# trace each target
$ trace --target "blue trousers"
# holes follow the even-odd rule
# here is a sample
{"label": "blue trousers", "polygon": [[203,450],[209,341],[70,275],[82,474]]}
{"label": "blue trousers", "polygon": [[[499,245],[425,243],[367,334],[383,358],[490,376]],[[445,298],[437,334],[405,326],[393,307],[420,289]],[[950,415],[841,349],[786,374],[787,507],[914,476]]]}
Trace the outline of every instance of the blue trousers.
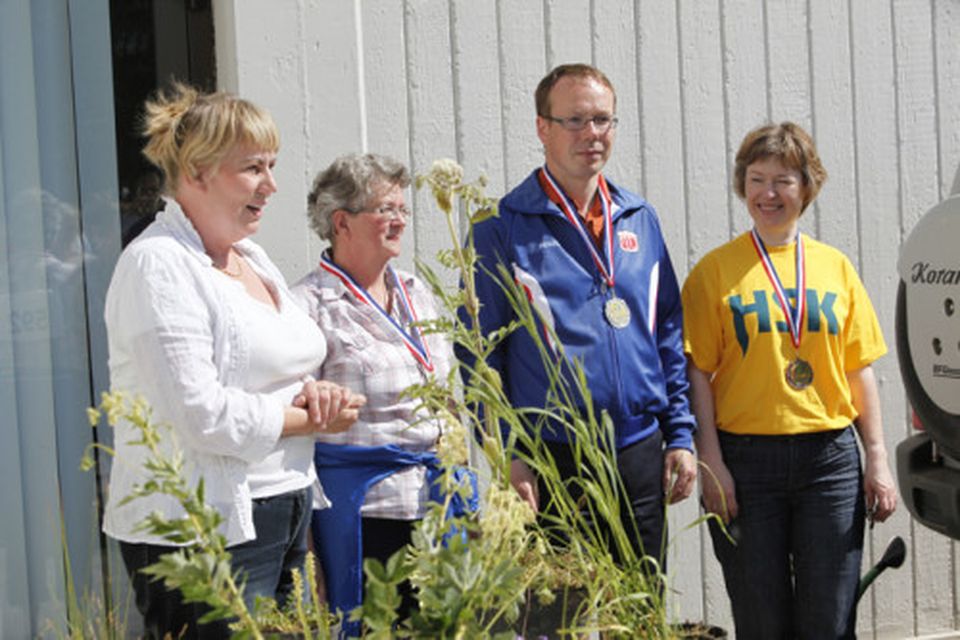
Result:
{"label": "blue trousers", "polygon": [[[251,612],[257,596],[274,597],[282,607],[292,589],[292,568],[299,568],[302,572],[307,549],[306,538],[312,505],[311,490],[307,488],[277,496],[254,500],[253,515],[257,538],[229,548],[233,570],[241,572],[246,582],[243,599]],[[137,608],[144,617],[145,638],[158,640],[169,634],[175,638],[213,640],[230,637],[229,619],[198,625],[196,620],[210,610],[202,603],[183,603],[179,590],[168,590],[161,581],[154,581],[140,570],[158,561],[162,555],[176,551],[178,547],[162,545],[120,542],[121,553],[135,592]]]}
{"label": "blue trousers", "polygon": [[[634,553],[659,560],[663,551],[663,540],[666,528],[664,499],[662,487],[663,455],[662,434],[658,431],[647,438],[616,451],[616,466],[625,489],[621,507],[622,525],[628,536]],[[515,631],[529,639],[545,639],[562,637],[557,631],[575,622],[573,616],[585,596],[585,592],[579,588],[556,594],[557,598],[551,605],[539,605],[530,593],[525,610]],[[563,481],[590,473],[578,465],[570,446],[564,443],[545,442]],[[610,546],[610,552],[615,562],[622,563],[622,556],[611,537],[603,534],[608,527],[606,523],[593,521],[592,508],[579,485],[574,483],[567,488],[574,501],[582,506],[581,511],[588,526],[599,530]],[[565,535],[552,526],[550,516],[556,517],[557,513],[551,506],[551,495],[541,477],[538,482],[541,513],[540,520],[555,546],[562,548],[569,542]],[[666,573],[665,556],[661,568]]]}
{"label": "blue trousers", "polygon": [[[666,557],[662,558],[665,523],[665,509],[662,485],[663,459],[662,434],[658,431],[646,439],[627,446],[616,452],[617,469],[626,491],[621,509],[623,526],[631,540],[634,552],[663,562],[662,569],[666,573]],[[562,443],[546,442],[560,475],[562,479],[572,478],[584,473],[575,460],[570,446]],[[538,483],[540,506],[544,513],[552,513],[550,505],[550,492],[541,478]],[[585,504],[582,511],[587,520],[591,520],[591,508],[586,503],[579,486],[575,485],[568,488],[575,501]],[[615,547],[611,546],[611,554],[619,563],[620,555]],[[549,531],[551,527],[545,520],[544,525]],[[602,523],[594,524],[589,525],[603,527]]]}
{"label": "blue trousers", "polygon": [[733,545],[714,522],[709,523],[715,554],[721,564],[735,622],[738,640],[814,639],[855,638],[856,600],[863,545],[865,513],[859,453],[853,427],[840,430],[790,436],[743,436],[719,433],[723,458],[735,481],[739,514],[727,527],[737,544]]}

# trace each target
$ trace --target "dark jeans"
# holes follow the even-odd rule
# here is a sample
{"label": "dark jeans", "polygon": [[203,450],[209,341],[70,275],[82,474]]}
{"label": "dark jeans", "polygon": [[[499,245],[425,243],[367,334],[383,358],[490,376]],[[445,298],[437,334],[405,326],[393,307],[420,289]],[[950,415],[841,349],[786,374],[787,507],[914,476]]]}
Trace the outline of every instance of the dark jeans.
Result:
{"label": "dark jeans", "polygon": [[728,528],[738,545],[732,545],[712,521],[710,527],[716,556],[721,563],[735,621],[737,638],[741,640],[795,638],[826,639],[855,637],[856,599],[863,544],[865,515],[859,452],[852,427],[841,430],[791,436],[741,436],[719,433],[723,458],[734,479],[739,512]]}
{"label": "dark jeans", "polygon": [[[283,606],[292,589],[292,568],[303,569],[306,552],[306,536],[312,499],[308,488],[272,497],[254,500],[253,515],[258,538],[229,548],[234,572],[239,570],[246,581],[244,600],[252,612],[256,596],[273,597]],[[120,542],[121,553],[135,592],[137,608],[143,616],[146,638],[159,640],[169,633],[174,638],[209,640],[229,637],[228,619],[197,626],[197,620],[210,609],[199,603],[184,603],[178,590],[168,590],[161,581],[153,581],[150,576],[141,573],[141,569],[157,562],[160,556],[178,550],[171,546]]]}
{"label": "dark jeans", "polygon": [[[663,546],[665,531],[665,507],[662,486],[663,454],[662,434],[658,431],[646,439],[617,451],[617,468],[626,490],[624,502],[621,506],[622,523],[635,552],[640,556],[645,556],[658,560],[662,572],[666,573],[666,561]],[[526,610],[516,631],[525,635],[528,639],[560,637],[556,630],[568,627],[584,596],[583,590],[569,590],[558,594],[553,604],[541,607],[530,594]],[[547,443],[562,479],[583,475],[585,471],[578,467],[568,444]],[[605,523],[593,523],[589,507],[579,487],[573,485],[570,491],[572,496],[581,506],[581,510],[590,526],[605,528]],[[550,496],[542,479],[538,487],[542,513],[550,513]],[[612,556],[619,563],[621,554],[608,536]],[[554,544],[562,547],[565,541],[562,536],[554,535]],[[541,520],[542,524],[550,530],[549,520]]]}
{"label": "dark jeans", "polygon": [[[662,485],[663,455],[662,436],[659,430],[649,437],[617,451],[617,468],[626,490],[625,502],[621,504],[622,524],[636,552],[663,562],[662,556],[665,521],[665,509]],[[565,444],[548,442],[547,446],[554,458],[560,475],[563,480],[585,473],[577,465],[569,446]],[[573,485],[570,490],[571,498],[582,504],[581,512],[588,521],[592,522],[590,505],[586,504],[579,486]],[[540,506],[544,513],[551,513],[549,492],[541,478],[539,484]],[[611,545],[611,551],[615,559],[619,560],[620,554],[615,545]],[[661,569],[667,571],[664,564]]]}

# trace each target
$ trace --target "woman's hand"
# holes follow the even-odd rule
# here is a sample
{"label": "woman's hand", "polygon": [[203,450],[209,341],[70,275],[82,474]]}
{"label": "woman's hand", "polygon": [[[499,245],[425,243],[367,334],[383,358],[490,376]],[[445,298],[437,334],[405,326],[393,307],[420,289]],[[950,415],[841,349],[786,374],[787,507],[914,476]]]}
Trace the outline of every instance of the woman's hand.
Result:
{"label": "woman's hand", "polygon": [[734,479],[720,457],[709,462],[703,461],[706,469],[701,475],[702,500],[706,512],[716,514],[727,524],[738,515],[738,504],[736,500]]}
{"label": "woman's hand", "polygon": [[864,495],[869,518],[876,522],[882,522],[888,518],[896,508],[897,500],[896,486],[889,468],[887,453],[884,441],[878,388],[872,367],[868,365],[860,369],[847,372],[847,379],[850,386],[852,402],[859,415],[854,423],[860,437],[864,453]]}
{"label": "woman's hand", "polygon": [[722,452],[715,422],[714,399],[710,382],[712,374],[697,368],[691,360],[688,364],[688,376],[691,387],[691,405],[698,423],[698,429],[694,436],[700,461],[705,467],[701,476],[702,501],[706,512],[716,514],[721,517],[724,523],[728,523],[738,515],[738,506],[735,493],[735,484],[731,474],[723,461]]}
{"label": "woman's hand", "polygon": [[359,414],[359,409],[366,404],[366,400],[365,396],[358,394],[352,394],[350,402],[346,408],[342,410],[335,416],[331,420],[321,431],[325,433],[339,433],[348,430],[358,418]]}
{"label": "woman's hand", "polygon": [[365,396],[353,393],[347,388],[324,380],[318,381],[309,378],[304,381],[303,387],[293,401],[293,406],[306,410],[310,432],[337,433],[347,430],[358,418],[359,410],[366,402]]}
{"label": "woman's hand", "polygon": [[872,459],[868,453],[864,473],[864,492],[868,517],[875,522],[883,522],[895,511],[897,504],[897,490],[884,454],[881,459]]}

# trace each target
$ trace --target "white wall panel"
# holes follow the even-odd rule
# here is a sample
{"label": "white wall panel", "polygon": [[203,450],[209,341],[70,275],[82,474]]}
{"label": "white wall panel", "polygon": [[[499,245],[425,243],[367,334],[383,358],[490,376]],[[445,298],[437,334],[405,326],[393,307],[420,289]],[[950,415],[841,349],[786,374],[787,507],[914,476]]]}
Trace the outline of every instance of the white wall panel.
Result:
{"label": "white wall panel", "polygon": [[[356,151],[378,153],[392,157],[410,166],[412,151],[410,129],[408,65],[403,2],[364,2],[353,0],[360,12],[358,49],[364,63],[361,72],[365,110],[354,118],[362,118],[366,133],[366,146]],[[415,252],[415,235],[407,232],[403,239],[402,252],[408,267]]]}
{"label": "white wall panel", "polygon": [[750,228],[751,222],[745,207],[732,188],[733,177],[732,164],[744,136],[750,131],[770,121],[769,90],[767,82],[769,62],[766,55],[767,45],[765,33],[764,0],[725,0],[721,5],[725,120],[727,124],[726,139],[726,164],[728,171],[726,181],[729,225],[731,238]]}
{"label": "white wall panel", "polygon": [[617,129],[613,152],[605,171],[618,182],[632,190],[642,193],[642,152],[638,111],[637,37],[635,33],[635,10],[630,3],[597,3],[593,12],[593,63],[608,76],[616,89],[617,99],[617,109],[620,119]]}
{"label": "white wall panel", "polygon": [[465,167],[471,167],[474,174],[484,174],[489,180],[488,189],[493,193],[504,193],[506,188],[503,158],[503,125],[499,59],[497,55],[499,33],[496,13],[490,5],[469,0],[456,0],[450,5],[453,28],[453,59],[455,84],[457,149],[456,159]]}
{"label": "white wall panel", "polygon": [[[935,99],[938,160],[939,200],[952,193],[960,193],[960,90],[960,58],[957,54],[960,40],[960,3],[950,0],[935,0],[932,4],[932,39],[935,74]],[[953,600],[952,605],[953,621],[952,628],[960,628],[958,616],[958,586],[960,582],[960,563],[958,559],[958,543],[954,542],[953,547],[951,578],[953,586]]]}
{"label": "white wall panel", "polygon": [[810,76],[807,3],[790,0],[775,0],[764,3],[766,26],[766,46],[768,53],[768,79],[770,99],[770,119],[776,122],[791,120],[809,130],[810,124]]}
{"label": "white wall panel", "polygon": [[637,112],[621,111],[621,119],[635,119],[639,122],[641,178],[632,188],[641,192],[656,208],[660,217],[664,235],[679,277],[683,277],[687,269],[687,191],[681,94],[680,41],[676,4],[653,0],[637,0],[634,21],[636,37]]}
{"label": "white wall panel", "polygon": [[[362,31],[355,2],[330,3],[314,0],[307,3],[302,14],[303,51],[304,121],[302,134],[304,142],[303,154],[303,185],[308,195],[316,174],[339,155],[364,149],[366,139],[365,118],[356,118],[357,114],[364,115],[366,103],[363,87]],[[311,264],[316,263],[324,243],[311,232],[306,234]],[[289,224],[295,229],[300,228],[293,223],[306,216],[306,199],[290,208]],[[336,87],[336,93],[308,90],[322,87]],[[280,161],[286,161],[286,147]]]}
{"label": "white wall panel", "polygon": [[[803,230],[846,252],[861,273],[892,349],[894,303],[898,279],[894,266],[899,244],[920,215],[947,194],[956,178],[960,152],[960,4],[954,0],[717,0],[690,2],[662,0],[279,0],[270,3],[215,0],[221,83],[270,108],[280,125],[284,143],[279,165],[281,188],[259,238],[291,279],[311,268],[320,244],[311,238],[303,214],[308,181],[336,155],[349,151],[375,151],[395,156],[422,173],[436,157],[456,157],[470,178],[486,173],[492,194],[503,194],[543,161],[535,131],[534,86],[551,66],[564,62],[592,62],[605,71],[617,87],[620,124],[608,172],[611,178],[645,196],[657,209],[680,278],[704,253],[750,227],[749,216],[731,188],[733,156],[745,132],[767,121],[795,120],[812,131],[830,176],[819,199],[804,216]],[[869,535],[865,564],[879,555],[892,535],[903,535],[911,551],[905,568],[883,576],[860,606],[860,637],[897,638],[956,627],[958,566],[955,545],[915,525],[903,509]],[[704,618],[731,627],[726,593],[707,533],[703,528],[681,534],[671,550],[672,614],[679,618]],[[906,403],[893,352],[877,364],[890,456],[907,431]],[[409,266],[415,254],[428,260],[448,241],[427,196],[415,195],[416,215],[407,236],[403,264]],[[698,514],[692,499],[671,512],[671,527],[676,534]]]}
{"label": "white wall panel", "polygon": [[505,185],[517,185],[532,169],[543,161],[540,144],[535,132],[535,113],[534,91],[537,84],[546,71],[543,19],[542,5],[537,2],[514,2],[507,0],[496,3],[500,39],[498,50],[503,127],[503,148]]}
{"label": "white wall panel", "polygon": [[543,0],[544,11],[546,58],[548,67],[551,68],[560,64],[574,62],[593,62],[591,13],[590,9],[593,2],[586,1],[572,2],[568,0]]}
{"label": "white wall panel", "polygon": [[[454,95],[450,25],[450,7],[448,3],[434,0],[406,0],[404,21],[406,32],[411,150],[411,165],[415,173],[426,172],[434,159],[443,157],[456,158]],[[424,214],[413,226],[412,233],[415,237],[417,254],[425,257],[435,255],[437,251],[450,245],[445,227],[431,220],[428,213],[431,208],[430,195],[425,192],[414,194],[415,209]]]}
{"label": "white wall panel", "polygon": [[225,75],[237,84],[230,89],[270,110],[277,124],[281,139],[277,176],[278,192],[271,197],[257,240],[268,247],[284,247],[272,253],[273,259],[286,274],[299,276],[314,261],[310,251],[310,239],[304,215],[309,173],[307,140],[310,136],[308,119],[308,96],[310,89],[307,83],[306,67],[309,62],[305,54],[307,42],[305,7],[302,2],[288,2],[271,3],[269,12],[258,3],[235,2],[231,10],[233,25],[220,25],[221,29],[234,34],[236,45],[232,59],[225,55],[218,56],[218,66],[235,65],[237,69]]}
{"label": "white wall panel", "polygon": [[941,188],[940,197],[945,197],[951,193],[952,186],[960,187],[960,89],[960,56],[958,52],[960,40],[960,3],[953,0],[935,0],[933,4],[932,29],[932,41],[934,45],[934,63],[937,75],[936,81],[937,137],[939,152],[939,177]]}
{"label": "white wall panel", "polygon": [[[708,251],[729,238],[730,212],[727,208],[729,179],[724,101],[721,9],[719,2],[687,3],[677,3],[677,19],[680,90],[680,117],[682,127],[686,231],[685,264],[687,271]],[[705,579],[704,618],[733,629],[719,565],[714,559],[709,536],[703,531],[702,559]],[[674,249],[674,261],[681,262],[681,250]],[[657,162],[656,157],[649,157],[648,162]],[[664,117],[672,117],[669,110]]]}
{"label": "white wall panel", "polygon": [[828,173],[828,179],[818,198],[805,214],[804,229],[839,249],[852,259],[856,259],[858,244],[858,230],[852,75],[853,71],[850,38],[850,13],[849,2],[813,3],[810,17],[811,63],[816,72],[811,75],[812,113],[812,129],[822,161]]}
{"label": "white wall panel", "polygon": [[[859,244],[858,254],[850,256],[860,271],[887,336],[892,339],[892,332],[896,287],[899,280],[895,270],[895,259],[899,244],[899,202],[896,124],[896,98],[894,84],[894,62],[892,13],[888,5],[879,9],[875,2],[855,0],[851,4],[851,24],[853,60],[855,140]],[[878,581],[871,593],[875,631],[908,636],[915,632],[911,599],[903,597],[906,580]],[[890,420],[903,413],[904,397],[894,357],[887,357],[874,365],[880,389],[883,414]],[[865,550],[865,559],[877,560],[885,544],[879,540],[896,534],[907,536],[909,532],[909,516],[901,509],[870,539]],[[901,435],[888,431],[886,435],[888,449],[892,452]]]}
{"label": "white wall panel", "polygon": [[723,96],[721,34],[719,3],[700,2],[696,3],[682,2],[678,4],[680,22],[680,51],[681,113],[683,129],[688,230],[687,251],[691,266],[708,251],[727,239],[729,228],[728,217],[722,210],[728,196],[728,158],[726,152],[725,117]]}
{"label": "white wall panel", "polygon": [[[939,195],[933,47],[930,36],[932,14],[930,5],[902,0],[893,3],[894,53],[896,78],[897,121],[901,240]],[[953,606],[954,594],[952,573],[943,569],[951,566],[954,544],[943,536],[922,527],[914,527],[914,572],[925,578],[916,580],[915,616],[917,634],[923,634],[951,626],[954,618]],[[886,415],[886,432],[897,441],[908,434],[909,424],[906,406],[902,405],[899,412]],[[882,549],[886,542],[885,537],[874,537],[875,548]]]}

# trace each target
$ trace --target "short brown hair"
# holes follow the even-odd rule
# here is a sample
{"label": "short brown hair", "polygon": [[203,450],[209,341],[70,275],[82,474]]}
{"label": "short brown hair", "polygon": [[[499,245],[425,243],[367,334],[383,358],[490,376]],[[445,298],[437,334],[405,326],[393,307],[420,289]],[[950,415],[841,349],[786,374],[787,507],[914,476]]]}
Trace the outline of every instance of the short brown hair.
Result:
{"label": "short brown hair", "polygon": [[803,128],[792,122],[783,122],[779,124],[768,124],[755,129],[746,135],[737,153],[735,162],[734,187],[736,192],[741,199],[745,199],[745,177],[747,168],[753,163],[772,157],[782,162],[785,167],[801,172],[804,188],[803,211],[815,199],[827,178],[827,173],[822,164],[812,138]]}
{"label": "short brown hair", "polygon": [[582,79],[593,79],[608,88],[612,93],[615,107],[616,103],[616,92],[609,78],[600,70],[590,65],[580,63],[559,65],[551,70],[539,83],[535,91],[535,99],[537,114],[542,117],[552,116],[550,112],[549,97],[550,92],[557,82],[564,77],[572,77]]}
{"label": "short brown hair", "polygon": [[268,112],[248,101],[224,92],[205,94],[186,84],[174,83],[170,92],[159,91],[154,98],[146,102],[143,132],[148,139],[143,151],[146,158],[163,172],[166,192],[173,196],[182,173],[194,177],[202,171],[216,167],[236,144],[248,144],[264,151],[275,152],[279,149],[279,135],[276,125]]}

